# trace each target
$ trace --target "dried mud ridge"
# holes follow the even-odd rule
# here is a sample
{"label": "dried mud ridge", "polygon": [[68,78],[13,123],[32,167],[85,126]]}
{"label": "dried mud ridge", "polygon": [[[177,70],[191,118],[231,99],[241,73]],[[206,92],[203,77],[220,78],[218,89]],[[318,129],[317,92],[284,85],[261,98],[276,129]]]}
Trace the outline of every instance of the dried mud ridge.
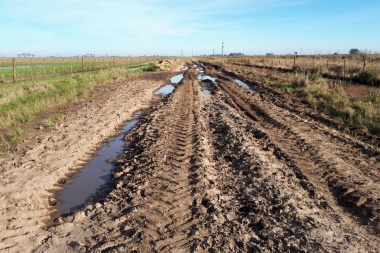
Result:
{"label": "dried mud ridge", "polygon": [[[379,162],[378,149],[344,134],[326,127],[323,123],[288,108],[279,106],[285,98],[273,93],[261,86],[253,87],[260,92],[255,93],[239,85],[227,76],[207,65],[206,74],[219,78],[216,84],[208,84],[212,95],[203,94],[197,78],[198,72],[193,68],[187,71],[184,78],[172,95],[153,105],[134,130],[126,136],[132,145],[113,172],[114,188],[102,202],[88,205],[70,216],[58,219],[58,224],[47,229],[51,234],[36,251],[41,252],[71,251],[76,252],[377,252],[380,247],[379,228]],[[303,109],[300,103],[297,108]]]}

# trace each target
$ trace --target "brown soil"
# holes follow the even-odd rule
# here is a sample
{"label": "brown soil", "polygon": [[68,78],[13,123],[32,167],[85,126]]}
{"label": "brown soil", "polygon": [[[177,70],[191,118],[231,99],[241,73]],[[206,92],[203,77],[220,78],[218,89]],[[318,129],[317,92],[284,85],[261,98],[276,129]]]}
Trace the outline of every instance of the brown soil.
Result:
{"label": "brown soil", "polygon": [[[110,89],[108,100],[95,101],[68,115],[62,127],[49,136],[41,136],[38,143],[30,143],[30,149],[3,160],[0,195],[1,224],[0,251],[71,252],[377,252],[380,247],[379,163],[380,159],[378,147],[329,127],[326,122],[340,123],[308,108],[296,100],[256,83],[253,92],[240,86],[229,77],[207,65],[206,74],[219,78],[216,84],[207,83],[212,95],[202,93],[196,70],[192,68],[186,72],[184,79],[172,94],[166,97],[153,97],[152,92],[169,79],[167,75],[150,74]],[[125,136],[133,145],[118,162],[113,174],[112,187],[105,197],[96,203],[90,203],[73,214],[56,219],[56,224],[42,230],[42,220],[48,217],[54,207],[47,208],[50,196],[47,191],[102,140],[103,136],[109,136],[122,121],[132,117],[134,110],[149,106],[135,129]]]}

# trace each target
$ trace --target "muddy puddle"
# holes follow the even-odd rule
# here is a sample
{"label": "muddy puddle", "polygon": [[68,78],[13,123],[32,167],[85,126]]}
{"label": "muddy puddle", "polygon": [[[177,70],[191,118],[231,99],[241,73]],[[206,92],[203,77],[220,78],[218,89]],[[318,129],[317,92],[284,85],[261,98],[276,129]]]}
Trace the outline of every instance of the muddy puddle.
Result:
{"label": "muddy puddle", "polygon": [[173,85],[169,84],[167,85],[166,85],[155,92],[153,93],[156,95],[167,95],[172,93],[175,89],[175,87]]}
{"label": "muddy puddle", "polygon": [[209,90],[210,84],[206,81],[212,81],[210,82],[216,83],[216,78],[213,78],[209,76],[203,76],[204,70],[202,68],[198,67],[199,68],[195,68],[201,73],[198,76],[198,82],[200,82],[202,87],[202,92],[207,95],[211,95],[211,93],[210,88]]}
{"label": "muddy puddle", "polygon": [[[173,93],[173,92],[175,89],[175,85],[177,85],[181,82],[184,77],[184,74],[174,75],[170,80],[171,84],[168,84],[162,87],[153,93],[156,95],[167,95]],[[187,70],[189,68],[186,66],[183,70]]]}
{"label": "muddy puddle", "polygon": [[240,85],[248,89],[254,93],[256,93],[258,92],[254,90],[244,82],[238,79],[233,80]]}
{"label": "muddy puddle", "polygon": [[207,95],[211,95],[211,91],[206,88],[207,87],[202,87],[202,92]]}
{"label": "muddy puddle", "polygon": [[184,76],[183,74],[179,74],[179,75],[174,76],[170,79],[171,81],[171,83],[176,84],[178,84],[181,80],[182,82],[182,80]]}
{"label": "muddy puddle", "polygon": [[214,83],[216,83],[217,78],[214,78],[210,76],[202,76],[201,79],[201,81],[210,81]]}
{"label": "muddy puddle", "polygon": [[130,68],[127,70],[134,71],[144,68],[143,67],[145,66],[139,66],[141,67],[136,67]]}
{"label": "muddy puddle", "polygon": [[67,210],[74,211],[84,205],[88,199],[94,195],[99,189],[103,188],[109,179],[117,157],[123,153],[128,144],[124,140],[125,134],[131,130],[137,123],[141,112],[135,114],[135,119],[126,123],[120,131],[120,134],[110,139],[98,149],[92,160],[88,162],[73,180],[62,191],[58,193],[58,200],[60,204],[56,208],[62,211]]}

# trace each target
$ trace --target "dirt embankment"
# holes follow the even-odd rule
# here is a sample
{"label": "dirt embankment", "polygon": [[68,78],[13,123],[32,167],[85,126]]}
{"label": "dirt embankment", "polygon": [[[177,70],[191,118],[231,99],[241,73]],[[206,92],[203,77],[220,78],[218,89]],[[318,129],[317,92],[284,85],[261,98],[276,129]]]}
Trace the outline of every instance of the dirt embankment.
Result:
{"label": "dirt embankment", "polygon": [[195,69],[190,69],[182,82],[172,95],[151,107],[134,130],[127,137],[133,146],[118,163],[118,167],[114,172],[114,190],[101,202],[88,205],[74,214],[60,220],[58,224],[47,229],[51,234],[36,251],[41,252],[71,251],[76,252],[306,252],[375,252],[380,248],[379,227],[379,156],[376,148],[333,130],[301,113],[290,111],[277,105],[281,99],[278,94],[253,92],[240,86],[231,79],[209,68],[205,72],[219,78],[216,84],[208,84],[212,95],[202,93]]}

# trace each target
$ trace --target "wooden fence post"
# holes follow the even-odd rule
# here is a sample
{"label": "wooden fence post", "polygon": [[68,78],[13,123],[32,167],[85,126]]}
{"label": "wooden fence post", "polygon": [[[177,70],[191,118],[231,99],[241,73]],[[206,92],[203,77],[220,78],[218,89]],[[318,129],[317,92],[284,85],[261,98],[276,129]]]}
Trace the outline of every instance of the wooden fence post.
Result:
{"label": "wooden fence post", "polygon": [[82,56],[82,71],[85,72],[84,63],[84,58]]}
{"label": "wooden fence post", "polygon": [[30,70],[32,83],[34,84],[33,71],[33,59],[31,58]]}
{"label": "wooden fence post", "polygon": [[46,77],[46,68],[45,59],[43,59],[43,75],[45,79]]}
{"label": "wooden fence post", "polygon": [[363,64],[363,70],[365,70],[367,65],[367,58],[365,58]]}
{"label": "wooden fence post", "polygon": [[13,83],[17,82],[16,81],[16,65],[15,58],[12,58],[13,70]]}
{"label": "wooden fence post", "polygon": [[343,73],[343,82],[345,80],[346,66],[346,59],[344,59]]}

